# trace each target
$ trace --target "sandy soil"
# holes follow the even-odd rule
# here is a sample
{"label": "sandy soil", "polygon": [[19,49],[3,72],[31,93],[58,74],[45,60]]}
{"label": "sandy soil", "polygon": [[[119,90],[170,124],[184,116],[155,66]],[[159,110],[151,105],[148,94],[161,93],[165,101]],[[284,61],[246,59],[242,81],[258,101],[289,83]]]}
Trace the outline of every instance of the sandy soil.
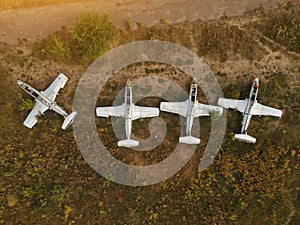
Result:
{"label": "sandy soil", "polygon": [[96,0],[92,2],[82,3],[69,3],[57,5],[51,5],[39,7],[0,11],[0,41],[12,44],[16,44],[19,38],[25,38],[29,41],[33,41],[46,36],[59,29],[64,25],[69,26],[74,22],[78,14],[85,12],[96,12],[101,13],[105,12],[110,14],[115,24],[119,27],[124,27],[126,19],[130,19],[134,27],[137,21],[149,26],[159,23],[160,19],[164,19],[170,23],[174,23],[187,20],[192,21],[197,19],[208,20],[219,19],[222,15],[233,16],[241,15],[246,12],[262,6],[266,8],[276,7],[278,2],[283,2],[283,0],[213,0],[213,4],[211,0],[148,0],[144,1],[132,0]]}

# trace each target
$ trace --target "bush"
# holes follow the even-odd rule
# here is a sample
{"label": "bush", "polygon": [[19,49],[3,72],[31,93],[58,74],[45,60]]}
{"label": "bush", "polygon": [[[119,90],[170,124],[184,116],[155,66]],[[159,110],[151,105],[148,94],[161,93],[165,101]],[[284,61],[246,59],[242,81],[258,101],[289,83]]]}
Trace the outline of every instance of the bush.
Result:
{"label": "bush", "polygon": [[28,99],[22,99],[21,110],[24,111],[29,111],[33,109],[35,105],[35,104],[31,99],[27,98]]}
{"label": "bush", "polygon": [[106,14],[87,13],[79,16],[74,26],[70,29],[71,41],[71,49],[73,54],[76,59],[80,59],[93,60],[103,54],[107,51],[109,47],[109,43],[115,39],[117,33],[117,29],[110,20],[108,15]]}
{"label": "bush", "polygon": [[65,60],[65,59],[69,58],[70,53],[70,49],[69,44],[68,42],[64,41],[58,36],[54,34],[52,37],[50,42],[47,47],[47,51],[55,58],[59,60]]}
{"label": "bush", "polygon": [[126,28],[130,30],[132,27],[130,19],[127,19],[125,22]]}

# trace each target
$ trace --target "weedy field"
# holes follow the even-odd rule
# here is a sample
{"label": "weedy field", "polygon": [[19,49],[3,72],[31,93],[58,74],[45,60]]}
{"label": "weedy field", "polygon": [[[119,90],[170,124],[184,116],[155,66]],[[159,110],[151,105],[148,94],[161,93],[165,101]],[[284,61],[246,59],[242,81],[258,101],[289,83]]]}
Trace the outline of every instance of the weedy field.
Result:
{"label": "weedy field", "polygon": [[[106,15],[88,14],[79,18],[72,28],[58,31],[48,38],[32,44],[22,40],[17,46],[10,46],[4,43],[0,43],[0,97],[1,101],[0,116],[0,183],[0,224],[299,224],[299,145],[300,141],[299,94],[299,45],[299,3],[290,2],[268,11],[262,9],[244,16],[207,22],[198,21],[169,25],[165,20],[158,26],[148,28],[138,23],[139,29],[133,31],[130,26],[125,30],[117,30]],[[22,124],[33,104],[28,95],[18,88],[16,82],[17,77],[40,90],[48,86],[60,71],[68,75],[69,81],[56,100],[70,112],[76,86],[87,67],[97,56],[116,46],[133,41],[149,39],[171,41],[182,45],[196,53],[210,66],[221,86],[225,97],[238,98],[247,97],[253,77],[259,77],[261,82],[259,97],[260,102],[283,110],[283,118],[258,117],[252,119],[248,132],[258,139],[255,145],[234,141],[232,135],[240,130],[241,115],[234,111],[228,112],[226,135],[222,147],[215,160],[205,171],[198,173],[198,166],[210,134],[210,118],[201,118],[201,143],[188,163],[180,172],[163,182],[151,186],[139,187],[123,186],[108,180],[96,173],[83,159],[77,147],[71,127],[66,131],[61,130],[62,118],[48,111],[31,131]],[[180,133],[180,121],[177,115],[161,113],[169,131],[162,145],[150,152],[135,152],[129,149],[118,148],[111,124],[109,119],[96,119],[99,136],[111,154],[122,161],[136,165],[150,165],[168,157],[178,140]],[[107,82],[106,87],[99,95],[98,104],[110,105],[127,80],[150,75],[165,77],[176,82],[188,91],[191,80],[180,70],[169,65],[148,62],[131,65],[119,71]],[[146,119],[134,124],[133,131],[136,136],[146,138],[149,134],[148,125],[150,120]],[[160,98],[143,99],[139,104],[159,106]],[[205,96],[200,91],[198,101],[206,102]],[[84,36],[81,28],[91,35]],[[98,21],[102,21],[101,26],[95,26]]]}

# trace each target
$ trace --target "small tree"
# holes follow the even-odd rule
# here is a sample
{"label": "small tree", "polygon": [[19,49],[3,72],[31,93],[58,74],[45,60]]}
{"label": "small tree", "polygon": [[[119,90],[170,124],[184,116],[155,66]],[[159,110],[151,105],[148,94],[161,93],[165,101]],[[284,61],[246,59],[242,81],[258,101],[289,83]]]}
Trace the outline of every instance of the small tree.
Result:
{"label": "small tree", "polygon": [[109,43],[115,39],[117,33],[117,29],[110,20],[109,16],[106,14],[86,13],[88,14],[83,14],[79,16],[74,26],[70,30],[71,39],[72,44],[71,46],[74,56],[78,59],[94,60],[95,59],[106,52],[109,47]]}

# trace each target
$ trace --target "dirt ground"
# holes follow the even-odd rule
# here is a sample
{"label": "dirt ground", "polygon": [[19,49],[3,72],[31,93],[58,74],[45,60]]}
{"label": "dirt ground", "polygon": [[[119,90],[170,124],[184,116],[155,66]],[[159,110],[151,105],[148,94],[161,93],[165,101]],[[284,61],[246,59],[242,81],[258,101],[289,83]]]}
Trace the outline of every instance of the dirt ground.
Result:
{"label": "dirt ground", "polygon": [[216,0],[212,1],[208,0],[149,0],[145,1],[131,0],[97,0],[89,2],[69,3],[56,5],[52,5],[20,9],[0,11],[0,41],[12,44],[16,44],[19,38],[25,38],[32,41],[46,37],[63,26],[68,26],[72,24],[80,13],[89,12],[109,13],[114,23],[119,27],[124,27],[126,19],[129,19],[134,27],[137,22],[150,26],[159,23],[162,18],[169,23],[175,23],[185,21],[192,21],[197,19],[206,20],[212,20],[217,19],[224,15],[229,16],[234,16],[241,15],[245,13],[261,6],[265,8],[276,7],[278,2],[283,2],[283,0],[266,0],[262,1],[256,0],[227,1],[221,0]]}

